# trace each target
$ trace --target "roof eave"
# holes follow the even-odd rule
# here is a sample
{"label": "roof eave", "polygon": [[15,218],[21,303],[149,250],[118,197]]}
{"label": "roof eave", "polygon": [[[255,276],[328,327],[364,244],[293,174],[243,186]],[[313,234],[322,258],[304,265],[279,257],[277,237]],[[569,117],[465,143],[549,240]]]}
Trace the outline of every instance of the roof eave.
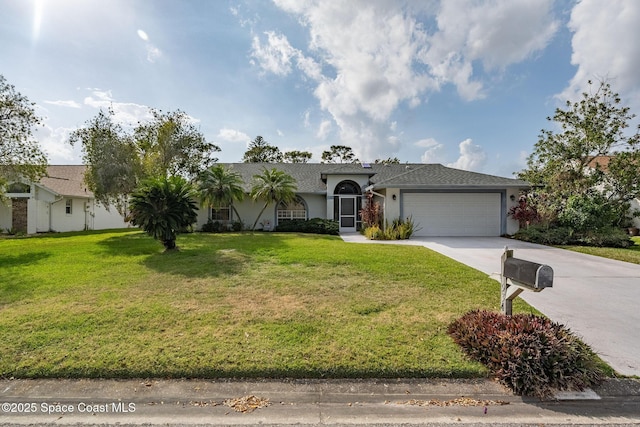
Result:
{"label": "roof eave", "polygon": [[479,184],[462,184],[458,185],[454,184],[430,185],[408,184],[400,184],[387,183],[383,184],[374,184],[370,187],[373,189],[377,189],[392,188],[412,190],[498,190],[510,188],[528,188],[532,187],[528,183],[500,184],[491,184],[487,185]]}

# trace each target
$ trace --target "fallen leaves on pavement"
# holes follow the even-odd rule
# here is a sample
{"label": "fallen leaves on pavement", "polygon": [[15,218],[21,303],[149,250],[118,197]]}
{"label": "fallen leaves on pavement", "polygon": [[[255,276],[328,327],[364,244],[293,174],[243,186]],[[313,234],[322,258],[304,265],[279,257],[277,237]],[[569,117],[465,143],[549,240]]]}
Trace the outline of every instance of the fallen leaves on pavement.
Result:
{"label": "fallen leaves on pavement", "polygon": [[249,413],[255,411],[253,410],[270,406],[270,402],[269,399],[257,397],[253,395],[248,395],[240,398],[228,399],[223,402],[223,405],[227,406],[233,409],[237,412]]}
{"label": "fallen leaves on pavement", "polygon": [[464,397],[454,399],[445,401],[441,401],[437,399],[425,400],[418,400],[414,399],[397,403],[399,404],[421,406],[438,406],[442,407],[455,406],[463,406],[467,407],[478,406],[497,406],[508,405],[509,402],[498,400],[480,400]]}

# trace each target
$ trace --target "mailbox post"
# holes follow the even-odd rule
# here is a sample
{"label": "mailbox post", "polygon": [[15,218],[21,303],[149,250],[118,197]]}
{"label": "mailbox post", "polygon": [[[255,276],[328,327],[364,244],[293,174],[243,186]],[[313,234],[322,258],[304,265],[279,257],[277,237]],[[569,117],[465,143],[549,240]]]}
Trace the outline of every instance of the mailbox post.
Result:
{"label": "mailbox post", "polygon": [[548,287],[552,287],[553,283],[553,270],[550,266],[536,263],[512,257],[514,252],[506,247],[501,259],[501,310],[503,314],[512,315],[512,301],[521,293],[526,290],[539,292]]}

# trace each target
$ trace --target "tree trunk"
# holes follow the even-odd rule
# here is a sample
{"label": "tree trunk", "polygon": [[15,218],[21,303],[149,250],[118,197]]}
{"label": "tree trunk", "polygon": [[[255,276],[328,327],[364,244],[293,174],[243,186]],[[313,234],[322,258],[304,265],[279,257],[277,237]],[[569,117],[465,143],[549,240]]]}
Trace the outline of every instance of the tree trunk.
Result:
{"label": "tree trunk", "polygon": [[168,251],[177,250],[175,238],[170,240],[165,240],[164,239],[163,244],[165,247],[165,251]]}
{"label": "tree trunk", "polygon": [[242,223],[242,221],[234,204],[231,204],[231,206],[236,217],[238,222]]}
{"label": "tree trunk", "polygon": [[268,206],[269,202],[267,202],[263,207],[260,212],[255,221],[253,225],[252,230],[255,230],[257,224],[264,211],[265,211]]}

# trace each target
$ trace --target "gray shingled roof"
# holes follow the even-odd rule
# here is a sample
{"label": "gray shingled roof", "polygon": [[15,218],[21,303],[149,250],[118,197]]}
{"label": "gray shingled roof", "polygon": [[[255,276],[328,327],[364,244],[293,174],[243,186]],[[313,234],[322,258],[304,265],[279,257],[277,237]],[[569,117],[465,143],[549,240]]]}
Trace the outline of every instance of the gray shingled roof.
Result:
{"label": "gray shingled roof", "polygon": [[275,168],[284,172],[290,175],[296,180],[298,193],[317,193],[326,194],[326,185],[322,182],[321,177],[322,169],[326,169],[326,165],[320,164],[284,163],[232,163],[234,164],[225,163],[224,166],[238,173],[241,177],[244,183],[244,187],[245,191],[249,192],[252,185],[254,175],[260,175],[266,169],[271,169]]}
{"label": "gray shingled roof", "polygon": [[276,168],[289,174],[296,179],[299,193],[326,193],[326,186],[322,179],[328,175],[341,174],[364,174],[370,176],[370,182],[376,189],[392,187],[408,189],[413,188],[437,189],[476,188],[486,188],[529,187],[528,183],[521,180],[467,171],[451,168],[438,164],[371,164],[368,169],[359,164],[328,164],[308,163],[304,164],[276,163],[267,164],[261,163],[235,163],[223,165],[231,168],[239,173],[245,183],[245,189],[249,191],[253,176],[261,173],[266,168]]}
{"label": "gray shingled roof", "polygon": [[[501,188],[514,187],[518,188],[529,187],[528,183],[522,180],[507,178],[450,168],[439,164],[372,164],[367,168],[359,164],[283,163],[227,163],[223,165],[239,173],[244,183],[244,190],[250,191],[254,175],[261,174],[265,168],[269,169],[276,168],[290,175],[297,181],[298,193],[326,194],[327,189],[324,180],[327,175],[343,174],[347,175],[370,175],[370,183],[377,189],[386,188],[423,189]],[[48,169],[48,176],[42,178],[40,184],[60,195],[79,197],[93,197],[84,182],[85,165],[50,165]]]}
{"label": "gray shingled roof", "polygon": [[473,172],[447,167],[440,164],[408,164],[404,165],[392,165],[375,168],[381,171],[371,178],[374,188],[383,188],[390,187],[399,188],[452,189],[464,187],[493,188],[520,187],[530,187],[526,181]]}
{"label": "gray shingled roof", "polygon": [[70,196],[84,198],[89,198],[94,196],[84,182],[84,174],[87,166],[82,165],[49,165],[47,168],[47,176],[42,177],[39,184],[48,189],[62,196]]}

